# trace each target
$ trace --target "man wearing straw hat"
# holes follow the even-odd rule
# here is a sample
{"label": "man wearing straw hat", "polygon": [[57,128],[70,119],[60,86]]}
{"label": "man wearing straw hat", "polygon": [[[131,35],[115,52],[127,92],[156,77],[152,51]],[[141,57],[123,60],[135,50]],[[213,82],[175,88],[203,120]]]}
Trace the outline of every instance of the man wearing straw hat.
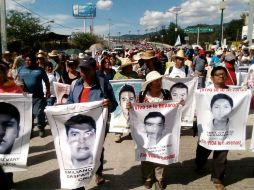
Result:
{"label": "man wearing straw hat", "polygon": [[122,70],[119,72],[117,72],[114,76],[113,80],[117,80],[130,79],[137,79],[139,78],[137,73],[134,71],[133,70],[132,65],[137,64],[137,61],[133,61],[128,58],[120,58],[121,64],[120,69]]}
{"label": "man wearing straw hat", "polygon": [[140,53],[140,57],[143,61],[144,60],[146,68],[146,74],[150,72],[151,71],[156,71],[160,73],[160,74],[164,74],[165,71],[165,67],[163,67],[160,61],[156,58],[155,51],[153,50],[146,50],[146,51],[141,54]]}
{"label": "man wearing straw hat", "polygon": [[174,78],[185,78],[189,76],[189,69],[187,65],[184,65],[184,62],[186,58],[185,57],[184,52],[183,50],[179,50],[175,56],[174,57],[175,61],[175,65],[174,66],[167,69],[165,73],[165,75],[169,75],[169,77]]}

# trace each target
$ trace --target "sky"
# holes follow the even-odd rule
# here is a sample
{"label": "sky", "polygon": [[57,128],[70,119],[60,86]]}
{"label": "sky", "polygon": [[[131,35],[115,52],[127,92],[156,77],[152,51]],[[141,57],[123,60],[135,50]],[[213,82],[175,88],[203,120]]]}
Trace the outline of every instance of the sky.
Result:
{"label": "sky", "polygon": [[[51,30],[56,33],[69,35],[73,32],[84,32],[84,19],[78,19],[72,16],[72,8],[73,4],[84,5],[87,3],[91,2],[96,4],[96,17],[93,19],[94,27],[94,33],[103,36],[107,36],[109,32],[113,36],[128,34],[144,34],[148,32],[159,30],[163,25],[168,26],[171,21],[175,23],[176,15],[174,11],[176,7],[179,8],[177,23],[178,22],[179,27],[184,28],[190,25],[201,24],[220,24],[221,11],[219,5],[222,0],[6,0],[6,5],[7,11],[12,10],[27,11],[28,8],[36,18],[40,14],[41,24],[50,24]],[[249,0],[226,0],[226,6],[224,12],[224,22],[227,22],[233,19],[239,19],[241,14],[249,11],[248,4]],[[85,26],[88,33],[92,20],[90,19],[86,19]],[[55,23],[48,23],[53,20]]]}

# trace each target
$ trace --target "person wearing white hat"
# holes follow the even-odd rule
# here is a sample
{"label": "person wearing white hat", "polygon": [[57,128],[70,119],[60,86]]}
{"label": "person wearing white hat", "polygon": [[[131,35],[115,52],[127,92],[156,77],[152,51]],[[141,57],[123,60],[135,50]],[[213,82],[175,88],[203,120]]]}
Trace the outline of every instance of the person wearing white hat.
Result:
{"label": "person wearing white hat", "polygon": [[[164,89],[162,89],[162,81],[163,75],[162,75],[156,71],[152,71],[148,73],[146,77],[146,81],[142,84],[142,91],[140,92],[138,101],[141,103],[144,102],[161,102],[165,100],[169,100],[170,98],[170,94],[168,90]],[[144,186],[148,189],[152,187],[154,179],[152,177],[153,175],[156,179],[161,189],[165,189],[166,185],[164,179],[164,171],[165,165],[159,164],[154,163],[146,161],[141,161],[141,167],[143,175],[144,181],[145,179]]]}

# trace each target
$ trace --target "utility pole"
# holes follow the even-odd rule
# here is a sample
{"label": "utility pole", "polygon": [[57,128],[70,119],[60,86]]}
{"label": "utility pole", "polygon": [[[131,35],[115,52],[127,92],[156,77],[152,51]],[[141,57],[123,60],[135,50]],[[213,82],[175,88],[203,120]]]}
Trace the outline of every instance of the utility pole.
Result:
{"label": "utility pole", "polygon": [[248,27],[248,33],[247,38],[249,42],[249,45],[252,45],[253,31],[253,26],[254,12],[253,14],[254,8],[254,0],[250,0],[249,5],[249,9],[250,7],[249,12]]}
{"label": "utility pole", "polygon": [[108,35],[108,47],[110,50],[110,25],[111,19],[110,18],[108,19],[109,23],[108,28],[109,26],[108,30],[109,28]]}
{"label": "utility pole", "polygon": [[0,0],[0,9],[1,25],[1,47],[2,55],[7,49],[7,39],[6,35],[7,37],[6,32],[6,5],[5,0]]}
{"label": "utility pole", "polygon": [[223,39],[223,13],[226,6],[226,4],[224,0],[222,0],[221,4],[220,2],[221,15],[221,19],[220,30],[219,43],[219,47],[223,46],[222,45]]}

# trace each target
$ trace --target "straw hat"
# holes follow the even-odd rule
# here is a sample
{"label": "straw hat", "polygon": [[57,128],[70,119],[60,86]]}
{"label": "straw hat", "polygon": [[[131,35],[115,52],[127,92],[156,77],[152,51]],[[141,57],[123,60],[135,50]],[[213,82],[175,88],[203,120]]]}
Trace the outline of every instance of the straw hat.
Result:
{"label": "straw hat", "polygon": [[137,61],[133,61],[128,58],[120,58],[121,64],[120,68],[121,68],[134,64],[139,63]]}
{"label": "straw hat", "polygon": [[37,58],[41,58],[45,57],[45,52],[43,50],[39,50],[37,54],[36,55]]}
{"label": "straw hat", "polygon": [[160,74],[160,73],[156,71],[153,71],[149,72],[146,76],[146,80],[142,85],[142,91],[146,91],[145,90],[148,84],[154,81],[163,77],[164,76]]}
{"label": "straw hat", "polygon": [[155,55],[155,51],[153,50],[146,50],[146,51],[141,54],[140,53],[140,58],[146,60],[153,59],[151,58],[157,57]]}
{"label": "straw hat", "polygon": [[49,57],[57,57],[58,55],[58,51],[56,50],[52,50],[49,54],[48,52]]}
{"label": "straw hat", "polygon": [[176,55],[172,56],[176,59],[177,58],[183,59],[187,59],[185,57],[184,51],[183,50],[179,50]]}

